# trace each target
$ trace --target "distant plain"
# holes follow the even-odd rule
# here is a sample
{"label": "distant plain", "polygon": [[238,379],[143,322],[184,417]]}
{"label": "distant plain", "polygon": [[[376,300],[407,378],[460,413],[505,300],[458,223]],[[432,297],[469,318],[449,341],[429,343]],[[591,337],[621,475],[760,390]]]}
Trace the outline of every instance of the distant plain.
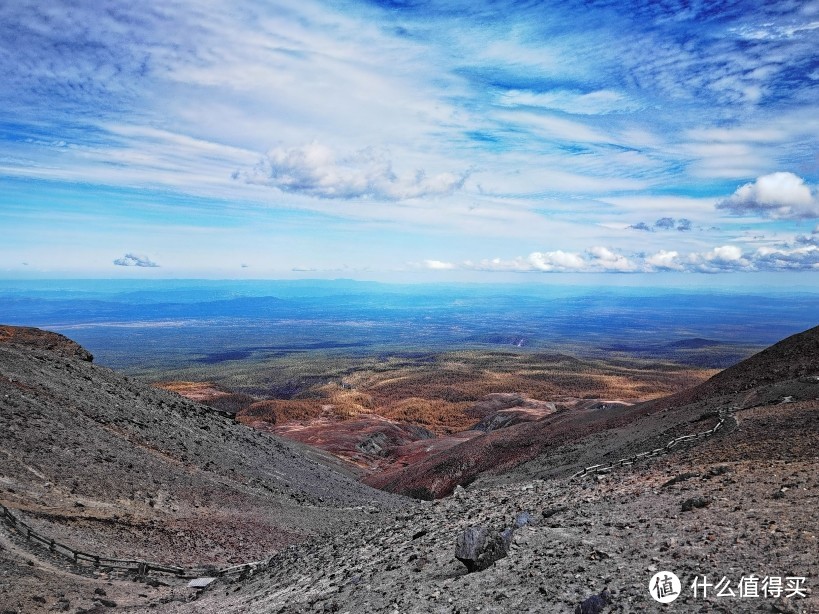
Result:
{"label": "distant plain", "polygon": [[722,291],[535,285],[396,285],[347,281],[59,281],[0,282],[0,320],[6,324],[36,326],[65,334],[93,352],[96,362],[150,382],[210,382],[234,396],[222,398],[227,409],[240,410],[253,402],[271,401],[254,409],[253,417],[274,422],[316,418],[332,403],[334,418],[343,419],[371,411],[395,421],[419,424],[441,434],[469,427],[471,404],[493,393],[519,393],[546,401],[560,401],[568,397],[637,400],[669,394],[696,383],[784,337],[814,325],[819,308],[819,293],[759,294]]}

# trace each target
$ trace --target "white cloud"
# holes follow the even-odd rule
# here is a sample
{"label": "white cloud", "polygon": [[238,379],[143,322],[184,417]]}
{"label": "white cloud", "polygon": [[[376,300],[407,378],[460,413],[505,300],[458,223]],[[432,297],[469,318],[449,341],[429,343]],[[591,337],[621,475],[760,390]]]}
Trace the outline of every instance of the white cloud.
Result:
{"label": "white cloud", "polygon": [[772,271],[819,271],[819,246],[811,242],[795,246],[761,247],[754,251],[743,251],[740,247],[733,245],[718,246],[706,251],[688,253],[684,255],[675,250],[660,250],[652,254],[635,254],[629,257],[602,246],[591,247],[582,254],[558,250],[546,252],[533,252],[526,257],[518,257],[511,260],[496,259],[485,259],[478,262],[466,261],[460,264],[446,263],[446,268],[498,272],[598,273],[651,273],[676,272],[716,274],[720,273]]}
{"label": "white cloud", "polygon": [[589,249],[587,253],[593,258],[588,263],[591,268],[599,268],[606,271],[619,272],[631,272],[637,270],[637,265],[624,256],[616,253],[605,247],[600,246],[596,246]]}
{"label": "white cloud", "polygon": [[757,268],[767,270],[819,270],[819,247],[813,243],[794,248],[782,248],[760,247],[753,256],[754,262]]}
{"label": "white cloud", "polygon": [[569,272],[634,272],[639,270],[639,266],[624,256],[602,246],[595,246],[588,249],[584,254],[559,250],[543,252],[539,251],[533,252],[525,257],[519,257],[512,260],[505,260],[498,258],[482,260],[478,262],[467,261],[452,268],[458,268],[489,271],[544,272],[564,273]]}
{"label": "white cloud", "polygon": [[670,271],[680,271],[685,267],[678,261],[679,253],[676,251],[672,251],[660,250],[660,251],[646,258],[645,261],[652,269]]}
{"label": "white cloud", "polygon": [[438,260],[424,260],[424,264],[426,268],[434,270],[450,270],[456,268],[456,266],[454,263],[446,262]]}
{"label": "white cloud", "polygon": [[689,254],[687,270],[708,273],[716,273],[733,271],[754,270],[751,261],[743,256],[743,252],[738,246],[726,245],[713,248],[713,249],[707,252]]}
{"label": "white cloud", "polygon": [[578,271],[582,270],[586,267],[586,263],[580,255],[559,250],[547,252],[534,252],[529,255],[527,261],[534,270],[547,271]]}
{"label": "white cloud", "polygon": [[496,114],[496,119],[506,122],[517,129],[552,139],[564,140],[573,143],[606,143],[611,142],[613,136],[580,121],[574,121],[562,118],[555,115],[519,110],[511,110]]}
{"label": "white cloud", "polygon": [[160,266],[157,263],[153,262],[149,257],[132,253],[127,253],[122,257],[114,260],[113,263],[118,266],[130,266],[150,268],[155,268]]}
{"label": "white cloud", "polygon": [[798,245],[810,245],[819,246],[819,232],[813,231],[810,236],[800,235],[795,237],[795,243]]}
{"label": "white cloud", "polygon": [[270,150],[253,170],[245,173],[236,172],[235,178],[243,178],[249,183],[267,185],[289,193],[297,193],[327,199],[347,199],[366,198],[392,201],[426,197],[448,195],[460,189],[468,176],[468,172],[457,174],[447,172],[429,176],[423,170],[401,175],[396,174],[386,151],[369,148],[344,154],[340,154],[330,147],[314,142],[303,146],[287,148],[280,147]]}
{"label": "white cloud", "polygon": [[789,172],[776,172],[761,177],[740,187],[730,196],[717,204],[717,208],[728,210],[736,214],[756,214],[764,217],[800,219],[819,217],[819,192],[815,186],[809,186],[801,177]]}

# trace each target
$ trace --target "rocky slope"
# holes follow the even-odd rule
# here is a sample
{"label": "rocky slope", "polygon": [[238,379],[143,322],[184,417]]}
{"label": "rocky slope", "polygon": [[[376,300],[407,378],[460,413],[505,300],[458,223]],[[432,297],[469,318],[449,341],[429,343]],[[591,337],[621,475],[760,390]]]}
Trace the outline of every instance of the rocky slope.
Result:
{"label": "rocky slope", "polygon": [[[696,428],[703,413],[731,405],[748,406],[755,404],[776,402],[787,397],[793,400],[816,398],[815,374],[819,374],[819,326],[787,339],[714,376],[703,384],[669,397],[635,405],[599,405],[556,413],[536,421],[515,425],[474,438],[430,456],[418,464],[368,477],[365,482],[388,491],[424,498],[436,498],[450,494],[458,484],[467,485],[483,474],[503,474],[528,461],[553,454],[558,447],[595,438],[599,445],[594,454],[601,458],[618,458],[649,446],[664,433],[685,432]],[[652,416],[664,411],[661,421]],[[551,476],[560,472],[550,471]]]}
{"label": "rocky slope", "polygon": [[93,357],[90,353],[75,342],[60,334],[31,327],[21,327],[0,325],[0,345],[15,345],[33,349],[46,350],[53,354],[64,357],[75,358],[89,362],[93,362]]}
{"label": "rocky slope", "polygon": [[[768,355],[771,365],[757,357],[753,372],[779,373],[756,387],[714,388],[714,397],[693,395],[690,403],[580,410],[574,427],[559,413],[544,419],[551,431],[531,431],[529,445],[540,453],[503,473],[485,473],[447,499],[401,506],[402,499],[372,498],[368,508],[347,507],[372,494],[319,464],[311,464],[317,485],[302,485],[304,536],[314,520],[328,528],[320,535],[283,548],[252,577],[218,580],[201,592],[171,578],[122,578],[108,573],[85,577],[3,529],[0,548],[0,612],[105,611],[110,602],[127,611],[184,614],[334,612],[441,613],[491,612],[572,613],[579,602],[609,586],[614,599],[602,612],[634,613],[664,611],[687,613],[819,612],[819,455],[819,370],[812,367],[819,356],[797,336]],[[95,398],[115,374],[100,378],[87,362],[59,360],[62,367],[47,373],[62,382],[58,390],[33,376],[46,354],[22,350],[3,363],[2,394],[16,394],[14,411],[46,412],[45,391],[70,408],[75,404],[94,411],[64,392]],[[457,538],[467,527],[509,527],[522,511],[532,519],[514,532],[508,555],[483,571],[471,573],[454,557]],[[24,465],[3,464],[0,475],[25,486],[26,504],[17,484],[0,492],[0,499],[36,520],[49,506],[71,504],[73,493],[44,502],[48,491]],[[724,428],[700,442],[602,474],[568,480],[577,469],[664,446],[671,438],[712,428],[719,410],[728,411]],[[256,482],[276,484],[275,477],[250,463],[233,495],[218,504],[241,519],[222,530],[231,534],[240,550],[264,533],[248,534],[242,510]],[[142,432],[160,443],[165,438],[189,447],[186,453],[165,442],[162,449],[191,459],[200,433],[189,420],[202,407],[186,404],[188,413],[169,406],[171,397],[155,391],[180,428]],[[180,513],[187,464],[180,462],[158,476],[154,489],[166,488],[180,511],[167,510],[163,497],[141,505],[142,513],[164,510],[153,527],[158,534]],[[648,582],[657,571],[675,571],[682,583],[682,593],[672,606],[660,606],[649,596]],[[262,455],[284,464],[277,450],[301,457],[307,450],[255,435],[244,441],[249,458],[263,464]],[[741,578],[783,578],[782,594],[736,595]],[[486,438],[537,424],[527,422],[471,439],[495,442],[499,463],[526,450],[523,439],[507,443]],[[272,526],[288,515],[286,484],[270,496],[275,506],[263,519]],[[25,464],[43,475],[45,444],[38,441],[40,453],[29,455]],[[121,494],[108,510],[113,514],[141,506]],[[692,593],[691,583],[704,576],[712,585],[706,596]],[[713,586],[725,577],[736,596],[718,596]],[[339,516],[328,515],[319,498],[334,496]],[[105,464],[80,475],[106,482]],[[99,546],[113,548],[118,536],[101,531]],[[108,396],[106,403],[137,403],[135,398]],[[788,590],[788,577],[801,578],[799,591]],[[328,475],[335,486],[316,492]],[[96,385],[89,392],[83,375],[90,375]],[[100,444],[90,437],[81,443],[92,449]],[[141,539],[163,541],[143,529]],[[90,421],[91,436],[105,437]],[[123,470],[120,479],[142,479]],[[296,468],[308,461],[290,457]],[[242,428],[218,417],[230,429]],[[47,476],[59,478],[59,466]],[[115,499],[97,492],[101,501]]]}
{"label": "rocky slope", "polygon": [[781,382],[788,382],[791,387],[801,378],[809,378],[819,374],[819,325],[801,333],[791,336],[737,364],[717,374],[705,382],[690,389],[646,404],[650,408],[665,408],[683,405],[705,400],[714,400],[718,397],[736,395],[748,391],[751,396],[757,395],[761,392],[771,393]]}
{"label": "rocky slope", "polygon": [[[580,601],[609,587],[615,597],[603,612],[635,613],[665,611],[649,596],[648,583],[657,571],[676,572],[682,583],[681,595],[667,611],[691,613],[819,612],[819,384],[818,353],[805,343],[815,332],[808,331],[722,376],[733,384],[742,372],[776,373],[761,386],[736,389],[714,386],[715,398],[703,397],[686,406],[656,409],[607,431],[541,446],[542,455],[501,475],[486,474],[449,498],[429,503],[419,511],[402,513],[381,524],[362,524],[328,542],[313,542],[286,549],[256,577],[238,585],[222,584],[188,604],[167,605],[172,613],[259,612],[395,612],[452,614],[470,612],[573,612]],[[482,572],[471,573],[454,557],[457,538],[467,526],[509,527],[523,510],[534,520],[514,533],[509,555]],[[567,480],[578,468],[657,447],[680,434],[708,430],[718,409],[731,409],[724,429],[699,443],[602,474]],[[766,578],[781,578],[783,590],[738,592],[744,577],[746,587],[758,586]],[[697,579],[712,583],[705,596],[691,587]],[[713,588],[725,578],[728,590]],[[781,362],[789,355],[796,365]]]}
{"label": "rocky slope", "polygon": [[[166,391],[159,390],[90,363],[88,353],[63,337],[42,332],[4,327],[0,351],[0,502],[39,531],[86,552],[186,565],[238,563],[260,559],[283,547],[317,535],[340,532],[361,509],[393,509],[405,507],[409,502],[362,485],[331,455],[245,427],[222,414]],[[9,585],[1,582],[0,605],[19,603],[23,611],[33,611],[8,593]]]}

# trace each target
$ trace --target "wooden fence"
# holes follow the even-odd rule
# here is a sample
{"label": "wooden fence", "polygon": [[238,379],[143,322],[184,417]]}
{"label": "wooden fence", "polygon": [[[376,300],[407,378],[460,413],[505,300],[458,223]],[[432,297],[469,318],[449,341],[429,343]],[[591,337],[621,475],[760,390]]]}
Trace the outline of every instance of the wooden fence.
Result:
{"label": "wooden fence", "polygon": [[196,578],[204,576],[220,577],[253,573],[259,568],[267,565],[268,560],[259,561],[219,568],[212,566],[201,566],[190,568],[135,559],[115,558],[81,551],[43,535],[17,517],[5,506],[0,503],[0,520],[20,533],[30,542],[46,548],[52,553],[71,560],[76,564],[89,564],[96,568],[107,568],[144,575],[155,573],[169,574],[184,578]]}
{"label": "wooden fence", "polygon": [[599,464],[587,467],[571,475],[568,479],[571,481],[588,475],[606,473],[617,467],[627,466],[646,459],[669,453],[677,446],[698,441],[712,436],[724,426],[727,420],[732,419],[731,414],[736,410],[735,406],[725,409],[721,409],[718,413],[719,420],[713,428],[694,434],[681,436],[671,440],[665,446],[648,451],[642,452],[630,457],[620,459],[609,465]]}
{"label": "wooden fence", "polygon": [[[201,566],[190,568],[141,560],[114,558],[80,551],[41,534],[17,517],[4,505],[0,504],[0,520],[20,533],[30,542],[38,544],[55,554],[71,560],[76,564],[90,564],[97,568],[114,569],[144,575],[153,573],[170,574],[182,578],[196,578],[204,576],[219,577],[254,573],[257,569],[268,566],[270,559],[226,567]],[[662,447],[639,453],[631,457],[623,458],[609,465],[598,464],[582,469],[567,478],[571,481],[588,475],[606,473],[618,467],[631,465],[639,461],[671,452],[676,446],[695,442],[712,436],[722,428],[736,408],[732,407],[718,411],[719,420],[713,428],[694,434],[675,438]]]}

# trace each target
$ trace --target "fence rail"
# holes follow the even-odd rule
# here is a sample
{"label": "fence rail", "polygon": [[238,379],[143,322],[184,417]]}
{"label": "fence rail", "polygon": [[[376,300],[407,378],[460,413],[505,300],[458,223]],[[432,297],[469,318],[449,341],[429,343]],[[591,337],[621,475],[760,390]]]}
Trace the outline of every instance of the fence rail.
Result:
{"label": "fence rail", "polygon": [[212,566],[185,567],[136,559],[124,559],[89,553],[78,550],[44,535],[38,532],[14,514],[4,505],[0,503],[0,520],[20,533],[30,542],[46,548],[51,552],[71,560],[74,564],[89,563],[96,568],[107,568],[133,572],[139,575],[148,575],[154,573],[168,574],[188,579],[204,576],[220,577],[253,573],[259,568],[267,565],[268,560],[257,561],[219,568]]}
{"label": "fence rail", "polygon": [[[76,564],[89,563],[96,568],[109,568],[133,572],[143,576],[153,573],[171,574],[183,578],[195,578],[203,576],[219,577],[254,573],[258,569],[269,564],[269,559],[219,568],[211,566],[186,567],[134,559],[122,559],[84,552],[57,541],[36,531],[29,525],[17,517],[5,506],[0,503],[0,520],[20,533],[30,542],[40,545],[55,554],[71,560]],[[618,467],[631,465],[639,461],[669,453],[678,445],[692,442],[712,436],[722,428],[736,408],[731,407],[718,411],[719,420],[713,428],[694,434],[681,436],[671,440],[665,446],[648,451],[638,453],[633,456],[621,459],[609,465],[598,464],[587,467],[570,476],[569,481],[593,474],[607,473]]]}
{"label": "fence rail", "polygon": [[569,476],[568,480],[571,481],[589,475],[607,473],[615,468],[630,465],[642,460],[670,453],[677,445],[690,443],[713,436],[718,431],[723,428],[726,422],[736,410],[736,406],[718,410],[719,419],[715,426],[708,430],[693,434],[680,436],[668,442],[665,446],[648,451],[638,453],[633,456],[620,459],[609,465],[598,464],[587,467]]}

